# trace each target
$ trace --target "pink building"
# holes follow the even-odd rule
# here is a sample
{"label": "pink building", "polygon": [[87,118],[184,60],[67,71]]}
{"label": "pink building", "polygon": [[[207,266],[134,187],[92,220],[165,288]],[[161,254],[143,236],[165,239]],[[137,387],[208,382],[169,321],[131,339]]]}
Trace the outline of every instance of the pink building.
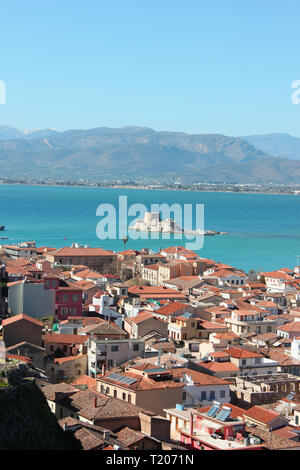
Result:
{"label": "pink building", "polygon": [[58,321],[67,319],[70,316],[82,316],[82,289],[65,286],[59,286],[60,279],[55,276],[44,276],[44,289],[55,289],[55,317]]}

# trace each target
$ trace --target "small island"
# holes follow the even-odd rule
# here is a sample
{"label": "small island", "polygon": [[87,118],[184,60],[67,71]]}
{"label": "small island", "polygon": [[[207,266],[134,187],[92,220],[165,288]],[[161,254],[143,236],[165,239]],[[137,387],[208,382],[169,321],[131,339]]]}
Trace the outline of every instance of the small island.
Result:
{"label": "small island", "polygon": [[193,233],[196,235],[205,235],[212,236],[218,234],[226,234],[226,232],[221,232],[212,230],[202,231],[200,229],[190,230],[184,230],[174,219],[170,218],[161,221],[160,212],[145,212],[143,219],[137,219],[134,225],[128,227],[128,229],[137,231],[148,232],[171,233]]}

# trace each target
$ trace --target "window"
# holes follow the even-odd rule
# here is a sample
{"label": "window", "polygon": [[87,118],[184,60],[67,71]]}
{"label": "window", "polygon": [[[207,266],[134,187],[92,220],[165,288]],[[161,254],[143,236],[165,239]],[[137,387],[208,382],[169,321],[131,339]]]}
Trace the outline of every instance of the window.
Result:
{"label": "window", "polygon": [[225,398],[226,392],[225,394],[225,390],[221,390],[220,393],[220,398]]}
{"label": "window", "polygon": [[210,401],[214,400],[215,398],[215,391],[210,391]]}
{"label": "window", "polygon": [[244,358],[242,361],[242,365],[246,365],[246,360]]}
{"label": "window", "polygon": [[128,402],[131,403],[131,396],[132,395],[128,394]]}
{"label": "window", "polygon": [[133,347],[134,352],[135,351],[139,351],[139,344],[134,344]]}
{"label": "window", "polygon": [[119,349],[118,345],[112,345],[111,348],[112,353],[113,352],[117,352]]}
{"label": "window", "polygon": [[114,393],[114,397],[117,398],[117,390],[115,388]]}
{"label": "window", "polygon": [[125,400],[126,400],[126,393],[122,393],[122,399]]}
{"label": "window", "polygon": [[260,364],[260,358],[255,358],[255,364]]}
{"label": "window", "polygon": [[78,295],[77,294],[73,294],[72,296],[72,300],[73,302],[77,302],[78,300]]}
{"label": "window", "polygon": [[63,301],[65,304],[68,300],[68,295],[67,294],[63,294]]}
{"label": "window", "polygon": [[182,392],[182,401],[185,401],[186,399],[186,392]]}

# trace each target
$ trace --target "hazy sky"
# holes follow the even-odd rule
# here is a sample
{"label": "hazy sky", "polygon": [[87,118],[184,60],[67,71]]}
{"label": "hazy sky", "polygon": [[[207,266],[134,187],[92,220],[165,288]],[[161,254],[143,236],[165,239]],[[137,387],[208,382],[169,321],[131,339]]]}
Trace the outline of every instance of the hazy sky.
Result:
{"label": "hazy sky", "polygon": [[0,122],[20,128],[54,128],[61,130],[72,128],[117,127],[128,125],[146,126],[158,130],[168,130],[201,133],[221,133],[229,135],[242,135],[275,132],[286,132],[300,137],[300,106],[292,103],[292,82],[300,78],[300,0],[204,0],[60,0],[11,0],[1,4],[0,29],[0,79],[6,83],[6,104],[0,105]]}

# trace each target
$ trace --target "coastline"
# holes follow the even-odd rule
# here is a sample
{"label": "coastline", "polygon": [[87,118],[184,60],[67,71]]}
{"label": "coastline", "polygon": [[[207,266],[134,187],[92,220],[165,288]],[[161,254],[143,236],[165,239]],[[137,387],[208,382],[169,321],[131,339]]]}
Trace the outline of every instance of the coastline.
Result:
{"label": "coastline", "polygon": [[300,188],[298,193],[287,192],[269,191],[241,191],[243,190],[235,191],[231,190],[205,189],[184,188],[168,187],[158,187],[160,188],[145,186],[123,185],[107,185],[103,186],[90,184],[72,184],[42,183],[24,182],[20,183],[16,182],[1,182],[0,186],[13,186],[46,187],[76,188],[91,189],[131,189],[138,190],[161,191],[171,191],[182,192],[180,191],[188,192],[203,193],[244,194],[267,195],[295,196],[300,196]]}

